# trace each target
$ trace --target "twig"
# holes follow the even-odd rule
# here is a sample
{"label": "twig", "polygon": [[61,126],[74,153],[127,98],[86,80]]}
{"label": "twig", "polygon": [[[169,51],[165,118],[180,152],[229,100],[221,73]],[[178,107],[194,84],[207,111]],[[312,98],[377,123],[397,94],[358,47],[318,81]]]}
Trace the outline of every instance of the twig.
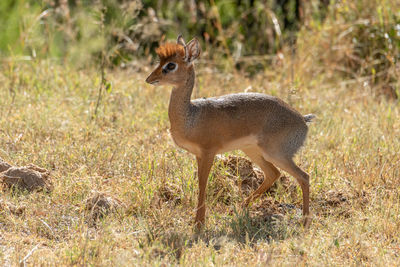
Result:
{"label": "twig", "polygon": [[294,85],[294,72],[295,56],[295,38],[293,35],[293,33],[291,33],[290,36],[290,47],[291,51],[290,62],[290,80],[291,86],[289,87],[288,98],[288,103],[291,104],[292,104],[292,99],[291,97]]}
{"label": "twig", "polygon": [[[94,117],[97,117],[97,114],[98,108],[100,104],[103,88],[103,87],[105,83],[105,74],[104,70],[105,66],[105,49],[103,46],[101,53],[101,64],[100,68],[101,74],[101,79],[98,92],[98,96],[96,105],[94,113]],[[101,14],[101,19],[100,17],[101,23],[101,35],[104,36],[104,18],[105,8],[103,8]]]}
{"label": "twig", "polygon": [[55,234],[51,227],[43,220],[39,218],[39,222],[40,221],[45,225],[47,229],[49,229],[53,236],[54,238],[55,236]]}
{"label": "twig", "polygon": [[11,81],[11,83],[9,87],[9,91],[12,97],[11,102],[8,113],[7,117],[8,116],[11,114],[12,110],[12,109],[14,105],[16,94],[15,88],[14,88],[16,83],[16,79],[14,69],[14,62],[10,62],[9,65],[9,75],[12,76]]}
{"label": "twig", "polygon": [[104,55],[104,51],[102,51],[101,61],[101,65],[100,69],[101,73],[101,79],[98,92],[98,96],[96,105],[94,113],[94,117],[98,116],[97,115],[98,108],[100,104],[103,88],[105,81],[105,77],[104,70],[105,64]]}
{"label": "twig", "polygon": [[29,251],[27,255],[19,262],[20,266],[26,266],[26,260],[32,255],[34,251],[38,249],[38,246],[41,244],[37,244],[33,249]]}

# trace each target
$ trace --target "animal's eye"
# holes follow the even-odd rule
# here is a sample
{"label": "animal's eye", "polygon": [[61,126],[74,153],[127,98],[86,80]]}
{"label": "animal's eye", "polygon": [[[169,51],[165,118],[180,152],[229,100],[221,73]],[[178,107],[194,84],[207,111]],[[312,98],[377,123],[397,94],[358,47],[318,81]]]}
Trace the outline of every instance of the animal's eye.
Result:
{"label": "animal's eye", "polygon": [[169,70],[174,70],[176,66],[176,64],[171,62],[167,64],[166,68]]}
{"label": "animal's eye", "polygon": [[172,62],[170,62],[168,63],[164,65],[163,65],[162,69],[162,73],[165,74],[166,74],[171,71],[175,71],[177,68],[178,67],[176,63]]}

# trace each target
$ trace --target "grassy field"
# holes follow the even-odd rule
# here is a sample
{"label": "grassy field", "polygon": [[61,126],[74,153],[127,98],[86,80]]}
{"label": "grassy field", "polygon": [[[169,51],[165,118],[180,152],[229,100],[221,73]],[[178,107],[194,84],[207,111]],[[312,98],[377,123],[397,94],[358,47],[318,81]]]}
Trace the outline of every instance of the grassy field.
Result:
{"label": "grassy field", "polygon": [[[348,80],[309,74],[299,64],[291,77],[288,67],[273,68],[250,78],[238,73],[222,73],[210,68],[208,63],[200,61],[194,97],[205,97],[247,90],[275,95],[287,101],[303,114],[314,113],[318,118],[310,127],[308,141],[295,160],[311,175],[311,209],[314,219],[308,230],[301,226],[301,191],[292,177],[276,184],[275,189],[258,200],[246,211],[241,208],[243,193],[227,175],[223,166],[216,160],[208,183],[206,228],[197,234],[193,226],[197,195],[196,163],[193,156],[175,146],[168,133],[169,123],[167,113],[170,88],[153,87],[143,82],[152,67],[146,62],[138,69],[107,71],[106,78],[113,86],[103,93],[95,116],[100,76],[97,70],[78,70],[44,60],[22,62],[12,59],[2,63],[0,74],[0,157],[14,165],[22,166],[32,163],[50,170],[54,191],[27,193],[16,190],[3,190],[1,200],[23,208],[22,214],[15,214],[4,208],[0,211],[0,265],[18,265],[26,258],[25,263],[31,266],[43,265],[142,266],[186,265],[191,266],[233,265],[262,266],[266,264],[283,265],[341,266],[345,265],[394,266],[400,262],[400,139],[399,102],[378,94],[374,87],[361,79]],[[85,212],[86,200],[94,191],[103,192],[123,203],[118,209],[94,223],[89,223]],[[268,207],[281,205],[277,211]]]}

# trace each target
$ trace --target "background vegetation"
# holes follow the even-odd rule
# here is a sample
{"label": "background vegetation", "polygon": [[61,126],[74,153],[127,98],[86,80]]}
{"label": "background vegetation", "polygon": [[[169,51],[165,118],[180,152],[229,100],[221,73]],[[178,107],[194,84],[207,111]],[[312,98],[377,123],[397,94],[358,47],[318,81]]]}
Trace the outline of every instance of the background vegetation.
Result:
{"label": "background vegetation", "polygon": [[[3,189],[0,201],[0,256],[2,265],[38,264],[87,265],[259,265],[374,265],[395,266],[400,261],[400,138],[400,83],[400,2],[393,0],[322,1],[278,0],[255,1],[213,0],[208,1],[16,0],[1,0],[0,6],[0,158],[16,165],[35,164],[50,170],[54,188],[52,192],[30,192]],[[314,219],[310,229],[300,226],[301,193],[293,178],[285,179],[247,210],[240,209],[243,194],[218,160],[210,177],[207,204],[207,226],[202,233],[193,233],[192,221],[195,211],[197,184],[194,158],[173,144],[167,132],[169,125],[167,111],[170,88],[155,88],[143,83],[155,60],[154,49],[162,42],[175,39],[179,32],[187,39],[197,35],[202,43],[202,57],[197,64],[197,82],[193,97],[206,97],[235,92],[256,91],[279,96],[303,113],[315,113],[319,119],[311,125],[308,141],[296,160],[311,176],[311,200]],[[89,223],[85,214],[86,202],[93,190],[105,193],[123,203],[119,209],[93,224]],[[21,208],[21,213],[12,212],[4,202]]]}
{"label": "background vegetation", "polygon": [[[304,9],[299,0],[259,1],[146,1],[141,2],[137,0],[132,1],[122,0],[117,1],[103,0],[63,0],[55,1],[51,0],[35,1],[22,0],[12,1],[7,0],[2,3],[1,11],[4,31],[1,41],[1,49],[5,52],[36,54],[40,51],[40,56],[63,57],[69,57],[71,48],[81,47],[83,52],[95,53],[105,48],[112,57],[142,57],[148,55],[151,49],[161,41],[167,38],[176,38],[177,31],[187,36],[198,36],[203,39],[204,45],[210,45],[224,48],[223,52],[229,55],[236,50],[240,54],[262,54],[276,52],[281,46],[283,40],[293,36],[300,27]],[[97,43],[97,46],[88,45],[87,41]],[[12,48],[8,46],[15,43]]]}

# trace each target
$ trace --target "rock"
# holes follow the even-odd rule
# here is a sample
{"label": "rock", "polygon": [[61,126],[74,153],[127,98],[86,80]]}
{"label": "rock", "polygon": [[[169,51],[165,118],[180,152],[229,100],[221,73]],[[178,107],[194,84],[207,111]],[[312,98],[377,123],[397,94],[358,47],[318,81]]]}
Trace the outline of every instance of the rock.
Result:
{"label": "rock", "polygon": [[86,199],[86,203],[85,207],[87,220],[90,224],[94,224],[97,220],[105,216],[111,212],[116,212],[120,208],[125,205],[119,200],[110,196],[105,193],[94,191],[92,191],[92,196]]}
{"label": "rock", "polygon": [[52,191],[52,185],[49,178],[50,172],[45,169],[39,167],[32,164],[22,167],[11,167],[6,170],[0,174],[0,181],[9,188],[16,187],[22,190],[32,191],[37,190],[39,191],[42,190]]}
{"label": "rock", "polygon": [[0,158],[0,173],[5,171],[12,167],[12,165],[11,165],[3,160],[3,159]]}

